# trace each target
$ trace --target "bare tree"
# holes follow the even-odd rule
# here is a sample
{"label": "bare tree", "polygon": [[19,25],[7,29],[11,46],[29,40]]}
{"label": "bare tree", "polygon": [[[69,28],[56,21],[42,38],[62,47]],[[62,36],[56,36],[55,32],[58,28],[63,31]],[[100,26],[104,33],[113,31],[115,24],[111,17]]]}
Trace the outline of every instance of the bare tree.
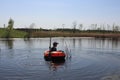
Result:
{"label": "bare tree", "polygon": [[33,24],[30,24],[29,28],[32,29],[35,27],[35,23],[31,23]]}
{"label": "bare tree", "polygon": [[64,32],[65,24],[62,24],[63,31],[62,29],[63,33]]}
{"label": "bare tree", "polygon": [[113,24],[112,29],[115,33],[115,24]]}
{"label": "bare tree", "polygon": [[109,32],[110,29],[110,25],[108,23],[107,25],[107,29]]}
{"label": "bare tree", "polygon": [[94,24],[91,24],[91,30],[94,30]]}
{"label": "bare tree", "polygon": [[97,28],[97,24],[94,24],[95,31]]}
{"label": "bare tree", "polygon": [[73,23],[73,33],[77,32],[76,31],[77,22],[75,20]]}
{"label": "bare tree", "polygon": [[83,24],[79,24],[79,30],[81,31],[83,27]]}
{"label": "bare tree", "polygon": [[119,30],[119,26],[114,26],[113,30],[114,32],[118,32]]}
{"label": "bare tree", "polygon": [[28,36],[26,37],[31,38],[33,29],[35,27],[35,23],[31,23],[33,24],[30,24],[28,32]]}

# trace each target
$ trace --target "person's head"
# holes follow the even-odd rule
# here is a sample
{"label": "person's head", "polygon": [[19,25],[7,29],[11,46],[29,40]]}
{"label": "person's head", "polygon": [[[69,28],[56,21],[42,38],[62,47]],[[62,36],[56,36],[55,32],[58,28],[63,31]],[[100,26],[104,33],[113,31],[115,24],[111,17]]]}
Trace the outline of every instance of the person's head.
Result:
{"label": "person's head", "polygon": [[58,43],[56,42],[54,42],[53,45],[55,47],[57,47]]}

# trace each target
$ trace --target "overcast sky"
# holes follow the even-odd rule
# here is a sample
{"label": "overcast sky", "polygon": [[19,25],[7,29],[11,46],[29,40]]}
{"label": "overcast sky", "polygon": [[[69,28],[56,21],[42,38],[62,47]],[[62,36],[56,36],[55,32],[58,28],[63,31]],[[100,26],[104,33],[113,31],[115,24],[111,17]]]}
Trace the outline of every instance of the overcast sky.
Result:
{"label": "overcast sky", "polygon": [[66,26],[64,27],[71,28],[73,22],[76,21],[78,25],[79,24],[89,25],[90,24],[111,24],[115,23],[116,24],[120,24],[120,0],[0,0],[0,27],[3,27],[3,23],[4,24],[8,25],[8,21],[11,17],[15,22],[14,28],[21,27],[29,27],[30,25],[30,24],[34,23],[37,25],[34,27],[41,28],[39,27],[46,28],[61,28],[63,23]]}

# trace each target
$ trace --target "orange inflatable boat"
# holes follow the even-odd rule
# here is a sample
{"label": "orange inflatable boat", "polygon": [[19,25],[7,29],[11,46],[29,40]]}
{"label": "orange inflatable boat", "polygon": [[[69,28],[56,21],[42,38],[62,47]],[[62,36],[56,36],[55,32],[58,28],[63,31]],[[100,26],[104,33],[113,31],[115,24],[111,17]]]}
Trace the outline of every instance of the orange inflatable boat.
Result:
{"label": "orange inflatable boat", "polygon": [[52,59],[56,60],[60,60],[65,59],[65,55],[66,56],[64,52],[65,51],[54,51],[50,52],[49,50],[44,52],[44,56],[45,60],[51,59],[54,60]]}

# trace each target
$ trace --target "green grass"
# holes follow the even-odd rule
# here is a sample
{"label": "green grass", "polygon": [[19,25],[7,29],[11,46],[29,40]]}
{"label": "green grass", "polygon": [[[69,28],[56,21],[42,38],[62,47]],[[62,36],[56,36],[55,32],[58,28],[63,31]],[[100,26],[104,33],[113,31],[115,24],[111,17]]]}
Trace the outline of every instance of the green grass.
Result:
{"label": "green grass", "polygon": [[6,36],[6,32],[8,32],[4,29],[0,29],[0,37],[5,37]]}
{"label": "green grass", "polygon": [[[23,38],[28,34],[26,32],[17,30],[11,30],[10,35],[11,38]],[[8,31],[5,29],[0,29],[0,37],[2,38],[6,38],[7,34],[8,36]]]}
{"label": "green grass", "polygon": [[11,34],[13,34],[11,36],[15,38],[23,38],[28,34],[26,32],[15,30],[13,30]]}

